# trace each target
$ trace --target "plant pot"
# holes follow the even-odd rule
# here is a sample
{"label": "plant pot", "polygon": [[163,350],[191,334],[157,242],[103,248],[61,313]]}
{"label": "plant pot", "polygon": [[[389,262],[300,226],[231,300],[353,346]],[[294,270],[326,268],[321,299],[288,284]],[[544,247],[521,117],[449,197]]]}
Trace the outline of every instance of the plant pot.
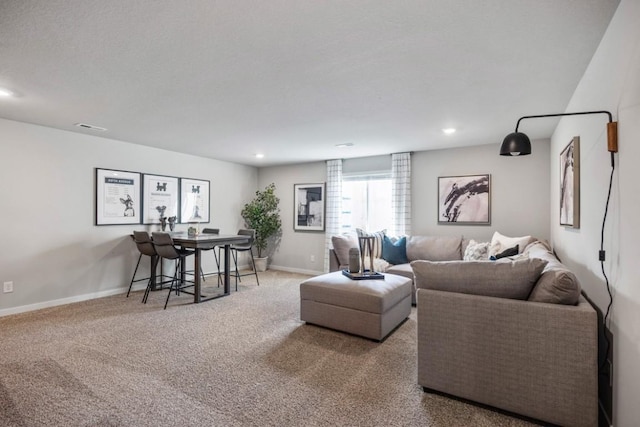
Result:
{"label": "plant pot", "polygon": [[263,272],[267,270],[267,259],[269,258],[265,257],[260,258],[258,257],[254,257],[255,267],[257,272]]}

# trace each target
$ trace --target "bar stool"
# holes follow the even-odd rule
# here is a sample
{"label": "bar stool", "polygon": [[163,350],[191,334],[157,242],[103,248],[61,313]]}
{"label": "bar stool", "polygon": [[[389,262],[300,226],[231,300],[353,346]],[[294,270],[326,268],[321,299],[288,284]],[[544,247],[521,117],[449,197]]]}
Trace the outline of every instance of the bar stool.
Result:
{"label": "bar stool", "polygon": [[135,279],[140,262],[143,255],[150,257],[151,272],[154,272],[157,266],[158,257],[148,232],[144,231],[133,231],[133,235],[134,241],[139,252],[139,256],[130,284],[126,297],[128,298],[134,283],[146,280],[148,281],[143,300],[144,303],[146,301],[146,297],[152,285],[151,281],[152,281],[153,274],[147,278]]}
{"label": "bar stool", "polygon": [[[249,242],[245,244],[235,245],[230,246],[230,251],[232,255],[234,261],[235,267],[235,280],[236,290],[237,292],[237,287],[239,279],[242,277],[254,274],[256,278],[257,284],[259,287],[259,280],[256,269],[252,250],[253,244],[255,240],[255,236],[256,232],[252,229],[241,229],[238,231],[238,235],[245,235],[250,237]],[[245,252],[250,251],[250,258],[253,269],[253,273],[239,274],[237,260],[238,256],[238,252]],[[221,249],[220,247],[218,256],[221,259],[220,251]]]}
{"label": "bar stool", "polygon": [[180,270],[184,271],[186,258],[196,252],[193,251],[176,247],[169,233],[161,232],[153,232],[152,235],[154,247],[159,257],[175,261],[175,270],[174,274],[164,307],[166,310],[171,293],[175,290],[176,295],[179,295],[181,291],[193,295],[192,291],[191,293],[183,290],[189,287],[194,286],[193,282],[189,282],[183,281],[183,276],[179,281],[177,277]]}
{"label": "bar stool", "polygon": [[[208,275],[217,274],[218,278],[218,288],[221,284],[220,269],[220,260],[215,250],[216,246],[209,249],[201,249],[204,251],[212,250],[214,255],[215,260],[217,269],[217,273],[209,273],[205,274],[201,266],[201,271],[202,279],[206,282],[205,276]],[[220,230],[217,228],[206,228],[202,229],[202,234],[213,234],[218,235]]]}

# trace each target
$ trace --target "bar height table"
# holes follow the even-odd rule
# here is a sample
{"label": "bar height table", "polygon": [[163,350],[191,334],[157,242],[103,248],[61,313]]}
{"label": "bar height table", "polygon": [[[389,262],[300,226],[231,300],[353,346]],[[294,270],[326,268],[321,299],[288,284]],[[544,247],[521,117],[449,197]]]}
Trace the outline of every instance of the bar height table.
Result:
{"label": "bar height table", "polygon": [[[194,303],[198,303],[229,295],[230,291],[230,246],[233,244],[241,244],[249,242],[249,236],[233,235],[224,235],[202,234],[190,236],[184,233],[171,233],[174,243],[186,248],[194,249],[195,253],[194,262]],[[203,297],[201,293],[201,276],[199,273],[201,270],[201,249],[210,249],[216,246],[224,246],[224,293],[208,297]],[[181,273],[181,279],[184,280],[184,270]]]}
{"label": "bar height table", "polygon": [[[230,294],[230,248],[231,244],[244,244],[249,242],[249,236],[239,235],[227,235],[201,234],[190,236],[184,232],[170,232],[174,244],[194,250],[194,303],[198,303],[226,296]],[[224,266],[223,293],[208,297],[201,294],[201,287],[202,287],[200,271],[201,265],[201,253],[202,249],[211,249],[217,246],[224,246]],[[156,272],[152,270],[151,275],[152,284],[154,289],[156,282]],[[184,267],[180,273],[182,282],[185,279]]]}

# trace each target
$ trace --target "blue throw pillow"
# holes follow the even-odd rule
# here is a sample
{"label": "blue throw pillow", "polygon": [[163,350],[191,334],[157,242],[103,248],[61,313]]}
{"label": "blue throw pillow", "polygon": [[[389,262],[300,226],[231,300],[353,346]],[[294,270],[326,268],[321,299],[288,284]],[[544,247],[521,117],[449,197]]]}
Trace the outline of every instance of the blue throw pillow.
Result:
{"label": "blue throw pillow", "polygon": [[383,239],[382,248],[382,258],[391,264],[404,264],[409,262],[407,257],[406,250],[406,237],[402,237],[394,243],[389,237],[385,235]]}

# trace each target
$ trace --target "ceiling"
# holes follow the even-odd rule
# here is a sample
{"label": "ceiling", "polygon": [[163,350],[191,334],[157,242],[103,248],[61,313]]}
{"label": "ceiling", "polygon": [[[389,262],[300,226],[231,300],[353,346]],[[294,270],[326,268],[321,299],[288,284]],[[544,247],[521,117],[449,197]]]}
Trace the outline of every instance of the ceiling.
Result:
{"label": "ceiling", "polygon": [[[513,130],[519,116],[563,112],[600,41],[619,0],[368,0],[159,0],[1,0],[0,5],[0,86],[14,91],[17,97],[0,99],[0,117],[259,167],[274,165],[496,143]],[[534,138],[550,138],[557,120],[524,121],[520,128]],[[80,122],[106,128],[104,132],[86,130],[73,125]],[[454,135],[442,134],[446,127],[458,128]],[[335,146],[344,143],[354,144],[346,149]]]}

